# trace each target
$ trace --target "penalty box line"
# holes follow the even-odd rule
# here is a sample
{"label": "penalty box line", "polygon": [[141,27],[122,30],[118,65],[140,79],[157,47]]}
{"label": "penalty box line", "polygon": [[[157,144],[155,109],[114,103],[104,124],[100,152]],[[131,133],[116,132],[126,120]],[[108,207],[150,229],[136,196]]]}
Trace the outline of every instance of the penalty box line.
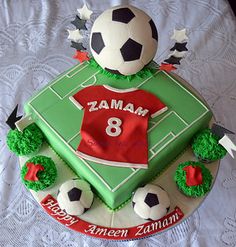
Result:
{"label": "penalty box line", "polygon": [[157,146],[170,136],[172,136],[172,138],[176,136],[174,134],[172,131],[170,132],[166,135],[152,147],[148,150],[153,154],[151,155],[156,155],[159,150],[156,152],[153,151],[155,148]]}
{"label": "penalty box line", "polygon": [[185,126],[189,126],[189,124],[176,112],[172,110],[173,111],[171,111],[167,114],[161,119],[157,122],[150,128],[148,129],[148,133],[150,132],[158,126],[158,125],[172,114],[176,115],[176,117],[177,117],[183,122]]}
{"label": "penalty box line", "polygon": [[[60,76],[54,81],[47,86],[41,91],[31,99],[28,103],[29,104],[30,104],[36,99],[43,93],[47,90],[48,90],[48,89],[52,91],[56,94],[58,98],[62,98],[61,97],[56,91],[55,93],[53,88],[50,88],[55,84],[62,79],[66,77],[71,78],[67,76],[69,73],[77,69],[81,66],[84,65],[84,63],[82,63],[77,65],[71,69],[65,74],[63,74]],[[88,65],[89,64],[85,64],[86,65],[82,67],[79,71],[80,71],[87,67]]]}
{"label": "penalty box line", "polygon": [[[93,83],[92,83],[87,86],[93,85],[95,84],[97,80],[96,77],[96,76],[99,72],[100,71],[96,72],[88,78],[79,84],[68,93],[66,95],[62,96],[57,93],[50,85],[49,88],[53,93],[57,95],[57,97],[61,100],[63,100],[68,96],[74,91],[80,87],[80,86],[84,88],[85,87],[87,87],[82,85],[84,84],[92,78],[94,77],[94,79]],[[81,70],[85,68],[84,66]]]}
{"label": "penalty box line", "polygon": [[[153,146],[148,150],[152,153],[152,155],[149,159],[149,161],[150,161],[165,147],[171,142],[175,139],[176,135],[171,131],[167,134],[159,141]],[[171,115],[174,114],[183,124],[184,122],[185,127],[184,129],[190,125],[175,111],[171,111],[167,114],[154,125],[148,130],[148,133],[154,129],[163,121]],[[155,147],[159,145],[161,143],[167,138],[171,135],[172,137],[164,146],[160,147],[160,149],[155,152],[154,151]]]}

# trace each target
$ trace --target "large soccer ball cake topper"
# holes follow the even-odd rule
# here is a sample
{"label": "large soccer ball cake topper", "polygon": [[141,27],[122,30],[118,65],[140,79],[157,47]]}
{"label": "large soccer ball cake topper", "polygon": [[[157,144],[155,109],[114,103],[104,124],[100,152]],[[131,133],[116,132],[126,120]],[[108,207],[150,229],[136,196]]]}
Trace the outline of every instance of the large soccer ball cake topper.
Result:
{"label": "large soccer ball cake topper", "polygon": [[158,33],[155,24],[149,16],[141,10],[129,5],[127,6],[118,6],[105,11],[97,18],[92,27],[90,41],[90,46],[92,54],[97,63],[104,69],[115,74],[130,75],[137,73],[154,58],[157,49]]}

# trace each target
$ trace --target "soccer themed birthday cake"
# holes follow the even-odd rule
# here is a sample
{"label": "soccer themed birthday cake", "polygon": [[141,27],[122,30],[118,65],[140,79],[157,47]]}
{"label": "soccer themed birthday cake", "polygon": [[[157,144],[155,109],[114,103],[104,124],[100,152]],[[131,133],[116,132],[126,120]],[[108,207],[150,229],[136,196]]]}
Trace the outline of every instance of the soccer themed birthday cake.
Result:
{"label": "soccer themed birthday cake", "polygon": [[[227,152],[233,156],[232,150],[236,149],[229,137],[232,132],[216,124],[212,113],[207,104],[197,92],[185,81],[170,71],[175,70],[187,51],[187,35],[185,29],[175,30],[172,39],[176,41],[171,50],[170,56],[159,65],[153,61],[158,45],[158,32],[152,19],[141,10],[130,5],[118,6],[104,11],[94,22],[91,30],[87,30],[86,22],[90,21],[91,12],[85,4],[72,23],[76,29],[68,30],[72,48],[77,49],[74,57],[79,63],[54,79],[40,91],[35,93],[24,105],[25,112],[24,116],[17,116],[17,106],[6,121],[11,128],[6,139],[10,150],[20,157],[22,181],[41,205],[51,216],[68,227],[82,233],[95,237],[116,240],[129,240],[141,238],[163,231],[177,224],[190,215],[200,204],[209,192],[216,177],[220,159],[224,157]],[[81,30],[90,32],[90,48],[86,50],[82,42]]]}

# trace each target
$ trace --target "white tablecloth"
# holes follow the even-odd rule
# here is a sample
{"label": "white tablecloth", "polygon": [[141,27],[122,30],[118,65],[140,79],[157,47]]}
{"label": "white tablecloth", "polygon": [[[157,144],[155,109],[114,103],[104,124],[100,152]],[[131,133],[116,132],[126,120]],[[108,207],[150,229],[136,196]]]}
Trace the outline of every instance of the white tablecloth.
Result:
{"label": "white tablecloth", "polygon": [[[70,23],[75,17],[76,9],[82,7],[82,1],[10,0],[0,0],[0,243],[0,247],[51,246],[59,247],[102,246],[111,247],[120,246],[144,246],[148,247],[179,246],[209,247],[216,246],[236,246],[236,162],[228,154],[222,161],[217,180],[211,192],[201,207],[187,220],[173,229],[158,235],[143,240],[118,243],[93,239],[70,230],[56,222],[44,212],[21,183],[18,159],[7,148],[5,138],[9,128],[4,122],[17,103],[22,114],[23,104],[33,93],[41,88],[59,74],[76,63],[72,56],[75,50],[71,48],[66,29],[74,28]],[[138,6],[150,14],[157,26],[159,33],[159,47],[156,58],[157,63],[162,61],[169,56],[169,50],[173,45],[174,41],[170,39],[174,28],[178,29],[187,28],[188,46],[189,51],[178,67],[177,73],[193,85],[203,96],[211,107],[218,122],[236,132],[236,31],[235,18],[226,0],[154,0],[144,1],[138,0],[129,2]],[[103,10],[109,6],[118,4],[123,1],[88,0],[88,4],[95,12],[92,21]],[[88,33],[84,33],[86,47],[88,40]],[[90,22],[87,29],[91,28]]]}

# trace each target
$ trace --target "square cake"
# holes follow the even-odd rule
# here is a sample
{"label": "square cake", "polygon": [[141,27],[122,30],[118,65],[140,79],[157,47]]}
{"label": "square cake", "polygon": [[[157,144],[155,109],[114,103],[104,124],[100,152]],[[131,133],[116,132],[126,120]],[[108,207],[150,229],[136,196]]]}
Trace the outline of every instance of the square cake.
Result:
{"label": "square cake", "polygon": [[[142,186],[157,176],[167,168],[175,158],[183,152],[188,145],[194,134],[208,126],[212,114],[206,105],[192,92],[184,84],[167,72],[156,69],[155,73],[143,76],[142,78],[135,77],[130,81],[124,78],[115,79],[104,74],[97,68],[86,61],[77,65],[60,75],[43,89],[31,98],[25,105],[25,111],[42,130],[49,144],[76,174],[90,183],[98,196],[107,206],[113,210],[121,208],[131,197],[133,192],[137,187]],[[89,160],[78,156],[77,152],[78,146],[81,140],[81,128],[84,112],[76,107],[74,103],[70,100],[72,96],[87,87],[94,85],[104,85],[121,89],[138,88],[153,94],[168,106],[168,110],[157,116],[149,119],[148,126],[148,169],[125,167],[108,166],[101,163]],[[91,128],[96,128],[96,121],[91,124]]]}

